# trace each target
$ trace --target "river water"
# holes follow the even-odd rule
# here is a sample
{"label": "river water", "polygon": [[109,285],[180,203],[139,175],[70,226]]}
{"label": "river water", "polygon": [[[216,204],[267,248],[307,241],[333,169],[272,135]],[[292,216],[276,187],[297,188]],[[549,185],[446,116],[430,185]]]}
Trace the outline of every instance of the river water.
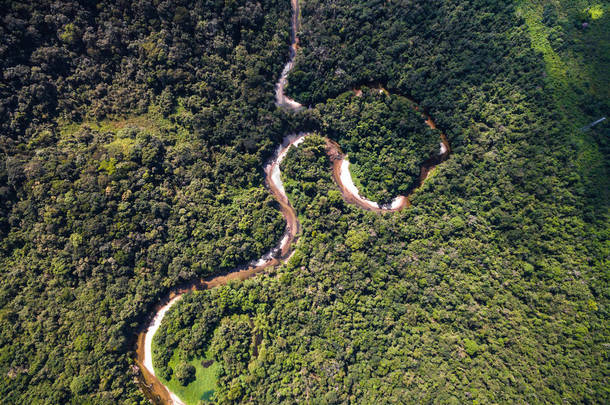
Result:
{"label": "river water", "polygon": [[[168,310],[188,292],[195,290],[208,289],[223,285],[232,280],[245,280],[263,271],[267,268],[288,261],[293,252],[292,247],[297,238],[301,228],[296,213],[287,196],[281,178],[280,165],[291,147],[298,147],[309,134],[301,133],[286,136],[265,168],[265,184],[280,206],[280,210],[286,221],[286,231],[276,246],[260,258],[245,266],[215,277],[195,281],[170,292],[155,309],[146,327],[138,336],[136,352],[136,364],[140,371],[139,385],[145,394],[153,403],[162,404],[184,405],[180,398],[163,385],[155,374],[152,358],[152,340]],[[346,202],[354,204],[364,209],[377,212],[392,212],[410,206],[409,196],[397,196],[390,204],[382,205],[362,197],[354,183],[349,170],[349,161],[336,142],[327,139],[327,152],[332,162],[333,176]],[[281,108],[293,111],[298,111],[304,108],[300,103],[286,96],[284,92],[289,72],[293,67],[298,47],[297,33],[299,21],[299,7],[298,0],[291,0],[292,9],[291,28],[291,41],[288,61],[284,67],[276,86],[276,104]],[[440,152],[438,156],[433,156],[422,165],[420,176],[414,190],[422,183],[434,166],[447,158],[451,150],[446,136],[442,133]],[[435,123],[429,116],[422,114],[430,128],[436,129]],[[378,91],[388,93],[381,86]]]}

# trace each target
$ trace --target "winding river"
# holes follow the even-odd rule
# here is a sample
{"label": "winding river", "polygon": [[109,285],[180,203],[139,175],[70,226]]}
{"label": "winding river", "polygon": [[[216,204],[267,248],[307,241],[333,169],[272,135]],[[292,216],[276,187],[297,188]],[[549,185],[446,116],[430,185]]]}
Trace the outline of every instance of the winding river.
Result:
{"label": "winding river", "polygon": [[[185,405],[180,398],[168,389],[155,375],[152,359],[152,340],[168,310],[188,292],[196,290],[208,289],[223,285],[232,280],[245,280],[263,271],[269,267],[278,265],[289,260],[293,252],[292,247],[301,230],[297,215],[286,194],[281,178],[280,165],[291,147],[297,147],[310,134],[300,133],[286,136],[281,144],[265,167],[265,185],[280,205],[281,212],[286,221],[286,230],[281,240],[272,250],[259,259],[239,268],[221,275],[194,281],[171,291],[155,308],[149,321],[138,336],[135,361],[139,372],[138,384],[146,396],[155,404]],[[390,204],[382,205],[361,196],[352,179],[349,169],[349,161],[337,143],[326,138],[327,153],[332,163],[333,178],[340,190],[345,201],[370,211],[379,212],[391,212],[400,210],[411,205],[409,197],[423,182],[433,168],[438,164],[447,159],[451,151],[447,137],[441,133],[440,149],[438,154],[431,157],[422,165],[419,178],[407,195],[396,197]],[[284,67],[276,86],[276,103],[278,107],[297,112],[305,107],[285,95],[284,91],[288,75],[293,66],[298,44],[299,5],[297,0],[291,0],[292,7],[291,28],[291,42],[288,61]],[[431,129],[437,129],[434,121],[427,115],[422,113],[426,123]],[[362,91],[357,89],[355,95],[361,95]],[[381,86],[378,91],[388,93]]]}

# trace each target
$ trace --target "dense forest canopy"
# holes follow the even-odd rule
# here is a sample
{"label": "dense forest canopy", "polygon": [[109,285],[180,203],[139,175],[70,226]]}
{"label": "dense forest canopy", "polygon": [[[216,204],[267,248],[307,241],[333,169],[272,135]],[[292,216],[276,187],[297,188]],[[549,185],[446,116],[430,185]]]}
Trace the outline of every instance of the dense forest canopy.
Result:
{"label": "dense forest canopy", "polygon": [[277,2],[111,2],[24,2],[2,2],[2,15],[1,154],[0,168],[2,277],[0,366],[4,375],[2,392],[9,403],[45,403],[142,401],[130,369],[133,335],[153,306],[169,288],[191,278],[228,270],[261,255],[281,237],[284,225],[276,204],[263,187],[261,165],[290,126],[273,105],[273,83],[284,57],[288,37],[289,10]]}
{"label": "dense forest canopy", "polygon": [[[274,85],[286,60],[290,38],[290,0],[92,2],[69,0],[26,2],[0,0],[0,276],[0,390],[6,403],[147,403],[134,378],[134,338],[161,297],[183,282],[228,271],[259,257],[277,243],[286,226],[275,202],[263,185],[263,165],[285,134],[298,131],[314,132],[282,164],[282,179],[303,228],[292,260],[257,278],[187,295],[170,310],[154,340],[158,375],[217,403],[467,403],[608,403],[608,259],[608,122],[582,132],[583,126],[609,113],[608,22],[610,7],[607,1],[371,0],[301,1],[299,48],[288,82],[288,95],[310,108],[292,114],[274,106]],[[412,198],[412,208],[382,216],[345,203],[332,179],[324,136],[337,141],[355,163],[353,173],[365,196],[385,202],[408,189],[422,161],[438,150],[439,132],[428,128],[407,97],[416,101],[452,142],[452,158],[438,166]],[[213,383],[199,393],[201,363],[214,362]],[[383,85],[389,96],[372,90]]]}
{"label": "dense forest canopy", "polygon": [[421,166],[428,158],[439,154],[441,137],[439,131],[430,129],[424,122],[421,112],[416,111],[417,105],[404,97],[386,94],[383,90],[365,88],[360,90],[362,95],[355,97],[353,92],[344,93],[339,97],[318,106],[322,120],[322,128],[330,138],[337,141],[349,158],[351,171],[360,182],[360,192],[375,201],[388,204],[395,196],[407,194],[416,185]]}

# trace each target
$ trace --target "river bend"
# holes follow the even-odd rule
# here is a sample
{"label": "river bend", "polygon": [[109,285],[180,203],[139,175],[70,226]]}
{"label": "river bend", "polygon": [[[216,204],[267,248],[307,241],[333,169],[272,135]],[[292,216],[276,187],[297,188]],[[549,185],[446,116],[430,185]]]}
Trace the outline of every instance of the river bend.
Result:
{"label": "river bend", "polygon": [[[152,340],[168,310],[188,292],[195,290],[210,289],[227,283],[231,280],[245,280],[263,271],[270,266],[275,266],[289,260],[293,251],[292,247],[300,232],[301,228],[296,213],[287,196],[281,178],[280,165],[291,147],[298,147],[309,134],[300,133],[286,136],[264,168],[265,174],[265,185],[277,201],[286,223],[285,233],[277,245],[261,258],[235,270],[213,277],[194,281],[171,291],[155,308],[146,326],[138,336],[136,351],[136,365],[140,372],[138,384],[145,394],[154,404],[163,404],[184,405],[180,398],[169,390],[155,375],[152,359]],[[327,153],[332,163],[333,178],[346,202],[374,212],[394,212],[410,206],[409,195],[418,188],[436,165],[447,159],[451,151],[447,137],[441,133],[440,149],[438,154],[429,158],[421,167],[420,176],[408,195],[398,196],[389,204],[382,205],[361,196],[353,181],[349,169],[349,161],[337,143],[326,138]],[[291,0],[292,9],[291,26],[291,41],[288,61],[282,71],[276,86],[275,98],[277,106],[287,110],[298,111],[304,108],[301,104],[285,95],[284,91],[289,73],[293,66],[298,47],[299,0]],[[422,113],[422,117],[430,128],[437,129],[431,117]],[[362,90],[356,89],[355,96],[362,95]],[[378,91],[388,93],[385,89],[379,86]]]}

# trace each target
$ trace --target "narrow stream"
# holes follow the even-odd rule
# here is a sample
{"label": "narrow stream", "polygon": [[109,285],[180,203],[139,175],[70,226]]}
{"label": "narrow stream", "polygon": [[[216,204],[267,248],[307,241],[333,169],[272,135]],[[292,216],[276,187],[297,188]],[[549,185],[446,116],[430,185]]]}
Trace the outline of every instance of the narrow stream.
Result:
{"label": "narrow stream", "polygon": [[302,143],[307,134],[288,135],[279,147],[271,160],[265,167],[265,184],[280,205],[280,210],[286,221],[286,231],[276,247],[259,259],[242,268],[236,269],[225,274],[197,281],[171,292],[155,310],[153,318],[146,329],[138,335],[136,354],[136,363],[142,371],[140,385],[143,390],[154,403],[166,404],[183,405],[182,401],[177,396],[161,383],[155,374],[152,358],[152,340],[168,310],[182,298],[183,294],[195,290],[210,289],[227,283],[231,280],[245,280],[263,271],[268,267],[277,265],[288,260],[292,253],[291,247],[300,231],[300,226],[294,209],[290,204],[281,179],[280,166],[289,149]]}
{"label": "narrow stream", "polygon": [[[155,375],[152,358],[152,340],[168,310],[188,292],[196,290],[210,289],[227,283],[231,280],[245,280],[263,271],[270,266],[275,266],[289,260],[293,252],[292,247],[301,229],[297,216],[287,197],[281,178],[280,165],[291,147],[298,147],[309,134],[301,133],[286,136],[274,155],[264,169],[266,186],[280,205],[280,210],[286,221],[286,231],[277,245],[261,258],[247,265],[221,275],[195,281],[171,291],[155,309],[146,328],[138,335],[136,351],[136,364],[140,372],[139,385],[146,397],[156,404],[184,405],[180,398],[169,390]],[[333,177],[346,202],[356,205],[364,209],[376,212],[391,212],[400,210],[411,205],[409,197],[421,184],[433,168],[448,157],[450,153],[449,143],[445,135],[441,133],[441,145],[439,154],[428,159],[422,166],[418,180],[407,196],[398,196],[390,204],[382,205],[361,196],[351,177],[349,170],[349,162],[337,143],[327,138],[327,153],[332,163]],[[292,9],[291,30],[291,42],[288,61],[284,67],[276,86],[276,104],[281,108],[297,111],[305,107],[285,95],[284,91],[288,75],[293,66],[298,46],[297,29],[298,31],[299,9],[298,0],[291,0]],[[428,115],[422,114],[427,125],[432,129],[436,129],[435,123]],[[384,88],[379,88],[380,92],[387,92]]]}
{"label": "narrow stream", "polygon": [[289,72],[293,67],[298,48],[298,37],[297,35],[299,19],[299,14],[300,10],[298,0],[291,0],[292,9],[291,26],[291,43],[289,49],[289,58],[282,71],[279,79],[276,85],[276,105],[282,108],[296,111],[304,108],[300,103],[286,96],[284,90],[286,85]]}

